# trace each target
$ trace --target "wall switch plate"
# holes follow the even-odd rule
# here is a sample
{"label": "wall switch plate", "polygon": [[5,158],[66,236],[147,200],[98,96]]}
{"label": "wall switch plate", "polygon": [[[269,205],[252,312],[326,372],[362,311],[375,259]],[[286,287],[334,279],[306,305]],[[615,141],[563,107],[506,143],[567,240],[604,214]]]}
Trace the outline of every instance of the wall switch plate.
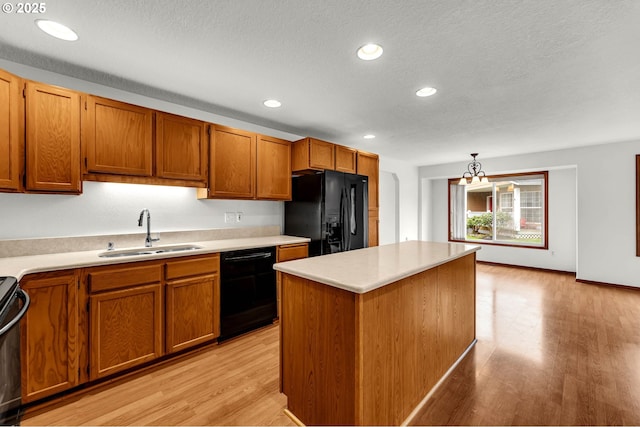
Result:
{"label": "wall switch plate", "polygon": [[243,212],[236,212],[236,216],[235,221],[237,222],[241,222],[243,216]]}
{"label": "wall switch plate", "polygon": [[236,214],[233,212],[226,212],[225,215],[225,223],[235,223],[236,221]]}

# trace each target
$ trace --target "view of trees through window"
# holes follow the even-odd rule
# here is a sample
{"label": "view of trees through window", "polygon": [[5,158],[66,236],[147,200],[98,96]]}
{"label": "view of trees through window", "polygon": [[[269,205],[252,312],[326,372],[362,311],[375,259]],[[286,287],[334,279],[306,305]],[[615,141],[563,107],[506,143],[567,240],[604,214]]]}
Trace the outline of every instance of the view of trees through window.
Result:
{"label": "view of trees through window", "polygon": [[482,243],[492,243],[541,247],[546,247],[546,203],[547,172],[530,174],[506,175],[489,177],[489,182],[465,185],[458,185],[458,179],[449,180],[450,232],[450,241],[468,241]]}

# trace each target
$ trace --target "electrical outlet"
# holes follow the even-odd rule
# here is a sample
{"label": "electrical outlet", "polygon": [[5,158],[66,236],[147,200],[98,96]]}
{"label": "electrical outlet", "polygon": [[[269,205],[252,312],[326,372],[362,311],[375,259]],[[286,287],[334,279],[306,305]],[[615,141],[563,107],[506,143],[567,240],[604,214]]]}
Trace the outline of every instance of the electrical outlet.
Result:
{"label": "electrical outlet", "polygon": [[236,214],[233,212],[226,212],[225,215],[225,223],[232,223],[236,222]]}
{"label": "electrical outlet", "polygon": [[237,222],[241,222],[243,216],[243,212],[236,212],[236,214],[235,221]]}

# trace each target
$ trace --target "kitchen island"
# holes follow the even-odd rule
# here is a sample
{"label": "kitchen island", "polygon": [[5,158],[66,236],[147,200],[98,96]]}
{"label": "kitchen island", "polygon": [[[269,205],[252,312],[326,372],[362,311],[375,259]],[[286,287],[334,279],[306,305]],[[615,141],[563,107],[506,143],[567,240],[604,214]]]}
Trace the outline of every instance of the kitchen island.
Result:
{"label": "kitchen island", "polygon": [[409,420],[428,394],[475,342],[475,253],[480,247],[462,244],[408,241],[397,244],[387,245],[275,264],[274,268],[281,272],[281,389],[288,399],[288,411],[301,422],[308,425],[398,425]]}

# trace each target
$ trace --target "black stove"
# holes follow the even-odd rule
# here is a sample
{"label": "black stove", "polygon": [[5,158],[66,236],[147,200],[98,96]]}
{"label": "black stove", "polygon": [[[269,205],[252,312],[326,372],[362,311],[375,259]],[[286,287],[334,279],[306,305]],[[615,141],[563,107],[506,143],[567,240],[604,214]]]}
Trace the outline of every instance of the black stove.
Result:
{"label": "black stove", "polygon": [[1,380],[0,385],[0,425],[19,425],[20,421],[21,401],[21,390],[20,341],[20,319],[24,316],[29,305],[29,298],[25,292],[20,289],[18,282],[14,277],[0,277],[0,376]]}

